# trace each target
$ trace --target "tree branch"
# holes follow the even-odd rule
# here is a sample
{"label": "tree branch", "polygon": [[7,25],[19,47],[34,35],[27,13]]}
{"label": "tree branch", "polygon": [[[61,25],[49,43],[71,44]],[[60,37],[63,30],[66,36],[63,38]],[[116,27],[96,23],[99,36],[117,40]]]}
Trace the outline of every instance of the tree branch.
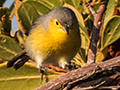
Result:
{"label": "tree branch", "polygon": [[80,84],[90,81],[98,79],[102,77],[107,77],[113,75],[114,75],[116,70],[119,72],[120,72],[120,56],[103,62],[101,62],[97,64],[93,63],[95,64],[91,64],[81,68],[71,71],[53,80],[38,88],[35,90],[55,90],[62,89],[69,90]]}
{"label": "tree branch", "polygon": [[84,1],[84,3],[88,8],[93,16],[94,16],[94,23],[92,31],[92,36],[90,42],[90,46],[88,52],[88,57],[87,64],[95,63],[96,54],[97,50],[97,43],[99,39],[99,35],[100,29],[102,18],[107,6],[107,4],[109,0],[102,0],[98,10],[96,14],[95,11],[94,11],[89,3],[85,3]]}

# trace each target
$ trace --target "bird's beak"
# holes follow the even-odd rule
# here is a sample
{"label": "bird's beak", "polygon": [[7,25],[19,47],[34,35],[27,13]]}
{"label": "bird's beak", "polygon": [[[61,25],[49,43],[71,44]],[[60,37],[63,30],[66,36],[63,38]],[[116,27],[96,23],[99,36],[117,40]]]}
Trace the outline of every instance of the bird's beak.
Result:
{"label": "bird's beak", "polygon": [[68,35],[69,35],[69,27],[65,26],[65,27],[60,28]]}

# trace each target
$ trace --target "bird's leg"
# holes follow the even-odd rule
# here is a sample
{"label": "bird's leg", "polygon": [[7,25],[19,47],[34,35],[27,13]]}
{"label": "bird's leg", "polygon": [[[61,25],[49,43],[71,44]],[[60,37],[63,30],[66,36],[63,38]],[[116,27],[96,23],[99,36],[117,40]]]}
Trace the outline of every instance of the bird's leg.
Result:
{"label": "bird's leg", "polygon": [[43,81],[43,76],[46,75],[47,69],[47,68],[40,66],[40,70],[39,68],[40,74],[40,80],[41,86]]}
{"label": "bird's leg", "polygon": [[44,67],[42,66],[41,65],[39,69],[40,73],[40,80],[41,86],[43,81],[43,76],[48,74],[47,73],[48,68],[50,68],[54,70],[59,72],[63,72],[67,73],[69,71],[64,69],[48,64],[50,65],[44,65]]}

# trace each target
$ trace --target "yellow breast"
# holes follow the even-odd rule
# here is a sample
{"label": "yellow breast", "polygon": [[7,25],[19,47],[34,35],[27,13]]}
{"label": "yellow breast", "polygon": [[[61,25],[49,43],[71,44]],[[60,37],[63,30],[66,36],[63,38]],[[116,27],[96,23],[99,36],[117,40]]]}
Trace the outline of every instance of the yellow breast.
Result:
{"label": "yellow breast", "polygon": [[59,29],[51,26],[54,26],[50,24],[50,25],[48,29],[49,30],[44,30],[44,28],[40,28],[40,26],[39,26],[33,31],[32,32],[28,37],[26,41],[26,46],[28,54],[32,59],[35,59],[36,56],[38,56],[42,57],[43,61],[42,59],[43,64],[44,62],[47,63],[52,63],[57,65],[58,62],[60,58],[64,58],[66,61],[70,61],[75,55],[79,49],[80,45],[80,36],[78,31],[77,33],[77,30],[70,29],[69,35],[67,35],[64,31],[60,30],[57,30]]}

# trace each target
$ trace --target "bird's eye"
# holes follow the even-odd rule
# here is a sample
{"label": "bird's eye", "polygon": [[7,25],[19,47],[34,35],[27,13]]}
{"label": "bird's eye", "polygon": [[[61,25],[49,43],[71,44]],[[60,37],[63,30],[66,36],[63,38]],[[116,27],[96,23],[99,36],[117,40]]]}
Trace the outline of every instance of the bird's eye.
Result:
{"label": "bird's eye", "polygon": [[55,23],[58,27],[59,23],[59,22],[56,18],[55,20]]}
{"label": "bird's eye", "polygon": [[58,21],[56,21],[56,25],[58,25]]}

